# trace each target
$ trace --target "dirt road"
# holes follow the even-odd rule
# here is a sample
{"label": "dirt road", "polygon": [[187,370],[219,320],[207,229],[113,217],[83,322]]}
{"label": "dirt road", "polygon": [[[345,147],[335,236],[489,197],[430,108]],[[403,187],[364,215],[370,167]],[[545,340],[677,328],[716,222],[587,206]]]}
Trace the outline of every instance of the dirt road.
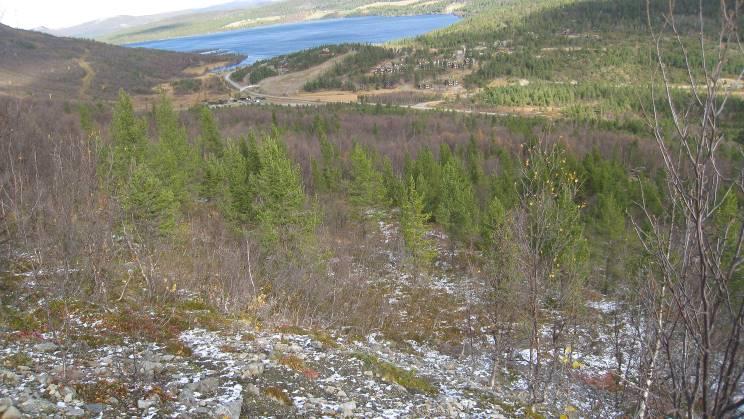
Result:
{"label": "dirt road", "polygon": [[88,98],[88,93],[90,88],[92,84],[92,81],[95,76],[95,72],[91,65],[88,63],[87,59],[90,51],[86,50],[83,56],[78,59],[78,65],[84,70],[85,74],[82,80],[79,95],[82,98]]}

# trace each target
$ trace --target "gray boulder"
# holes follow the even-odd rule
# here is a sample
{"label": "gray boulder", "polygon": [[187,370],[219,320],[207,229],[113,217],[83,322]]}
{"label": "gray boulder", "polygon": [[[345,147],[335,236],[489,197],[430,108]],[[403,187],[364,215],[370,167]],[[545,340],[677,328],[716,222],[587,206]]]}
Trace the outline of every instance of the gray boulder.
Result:
{"label": "gray boulder", "polygon": [[7,407],[6,407],[0,418],[3,419],[19,419],[23,416],[21,416],[21,412],[15,407],[11,405]]}
{"label": "gray boulder", "polygon": [[215,393],[219,386],[219,380],[214,377],[210,377],[202,380],[195,384],[194,390],[202,394],[211,394]]}
{"label": "gray boulder", "polygon": [[44,413],[50,413],[56,411],[56,405],[44,399],[33,399],[33,398],[24,402],[19,406],[21,411],[28,414],[32,416],[43,416]]}
{"label": "gray boulder", "polygon": [[240,416],[242,408],[243,399],[241,398],[228,402],[222,404],[217,406],[216,407],[213,413],[215,417],[221,418],[240,419]]}
{"label": "gray boulder", "polygon": [[353,401],[349,401],[351,402],[347,402],[340,405],[340,410],[341,410],[344,417],[348,417],[353,416],[354,412],[356,408],[356,403]]}
{"label": "gray boulder", "polygon": [[263,374],[264,370],[264,365],[259,362],[249,364],[243,371],[242,376],[243,380],[249,378]]}

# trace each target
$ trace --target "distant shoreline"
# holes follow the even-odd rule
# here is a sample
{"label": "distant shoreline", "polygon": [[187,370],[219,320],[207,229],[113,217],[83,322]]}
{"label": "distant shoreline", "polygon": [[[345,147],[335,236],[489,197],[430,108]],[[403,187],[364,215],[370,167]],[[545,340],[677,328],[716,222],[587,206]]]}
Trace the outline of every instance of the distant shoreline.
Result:
{"label": "distant shoreline", "polygon": [[[122,45],[131,48],[146,48],[182,52],[200,53],[217,51],[247,57],[239,64],[248,65],[257,61],[287,54],[323,45],[334,45],[348,43],[364,43],[377,45],[417,36],[447,27],[460,21],[461,17],[454,14],[424,14],[422,15],[387,16],[382,15],[358,16],[310,20],[299,22],[274,24],[262,26],[141,42],[131,43]],[[321,33],[317,29],[318,25],[328,25]],[[375,25],[364,33],[364,24]],[[419,26],[410,26],[417,20],[422,20]],[[305,29],[309,30],[307,34],[302,33]],[[280,33],[287,33],[283,38]]]}

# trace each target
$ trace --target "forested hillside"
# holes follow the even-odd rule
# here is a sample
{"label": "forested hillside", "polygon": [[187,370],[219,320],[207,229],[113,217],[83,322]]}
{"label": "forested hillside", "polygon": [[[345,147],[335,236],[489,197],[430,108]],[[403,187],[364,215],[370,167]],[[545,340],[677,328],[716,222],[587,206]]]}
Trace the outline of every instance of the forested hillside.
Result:
{"label": "forested hillside", "polygon": [[[445,108],[467,109],[473,107],[486,111],[517,114],[538,113],[571,119],[614,121],[630,126],[642,124],[640,104],[648,102],[652,87],[660,88],[661,76],[657,71],[656,46],[650,41],[649,22],[660,33],[671,34],[673,29],[660,20],[668,2],[652,0],[649,16],[643,2],[634,0],[545,0],[533,2],[516,1],[479,1],[468,3],[462,9],[467,17],[450,27],[414,39],[395,43],[388,53],[369,51],[364,54],[370,61],[364,69],[344,63],[307,84],[307,90],[347,90],[369,96],[369,92],[392,90],[433,92],[446,99]],[[684,97],[689,86],[688,63],[694,72],[694,79],[699,82],[703,70],[702,53],[697,33],[697,1],[675,2],[676,30],[680,38],[670,38],[659,46],[665,60],[666,76],[677,97]],[[720,69],[721,82],[730,84],[736,97],[744,96],[744,84],[736,81],[744,64],[744,52],[731,48]],[[718,27],[718,2],[709,2],[703,10],[704,28]],[[715,59],[716,31],[708,28],[706,32],[706,64],[710,67]],[[731,114],[724,126],[736,128],[731,122],[737,111],[730,108]],[[737,130],[730,135],[737,137],[741,135]]]}

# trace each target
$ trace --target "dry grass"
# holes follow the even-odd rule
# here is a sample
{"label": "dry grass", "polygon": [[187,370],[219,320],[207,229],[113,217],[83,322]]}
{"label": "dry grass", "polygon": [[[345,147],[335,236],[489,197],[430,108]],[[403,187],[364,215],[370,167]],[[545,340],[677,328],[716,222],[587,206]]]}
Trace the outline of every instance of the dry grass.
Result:
{"label": "dry grass", "polygon": [[76,384],[75,387],[78,397],[87,403],[108,403],[109,399],[113,397],[119,400],[125,400],[130,396],[130,392],[126,385],[120,382],[111,380],[102,380],[92,383],[86,383]]}
{"label": "dry grass", "polygon": [[278,403],[285,406],[290,406],[294,403],[292,401],[286,393],[286,392],[278,387],[271,386],[264,389],[263,392],[266,396],[272,399]]}
{"label": "dry grass", "polygon": [[307,367],[304,361],[295,355],[288,354],[286,355],[282,355],[277,361],[278,363],[287,367],[293,370],[300,372],[304,371]]}

